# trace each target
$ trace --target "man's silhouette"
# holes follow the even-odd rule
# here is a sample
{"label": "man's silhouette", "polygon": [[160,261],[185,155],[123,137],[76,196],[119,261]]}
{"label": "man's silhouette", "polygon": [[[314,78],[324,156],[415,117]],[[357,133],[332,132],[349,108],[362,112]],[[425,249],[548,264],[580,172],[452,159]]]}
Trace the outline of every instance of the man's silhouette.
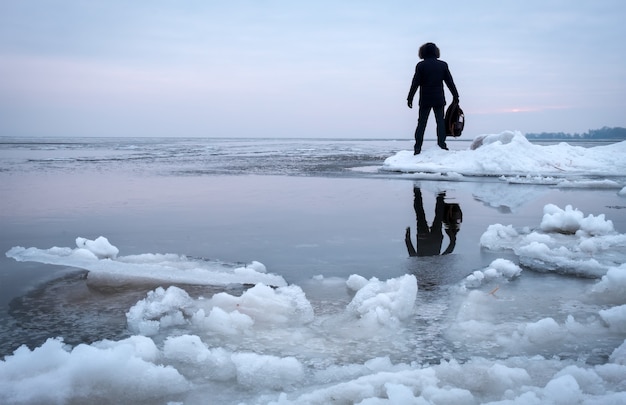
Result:
{"label": "man's silhouette", "polygon": [[[406,227],[405,242],[408,252],[411,257],[420,256],[425,256],[446,255],[452,252],[456,244],[456,238],[462,219],[462,212],[458,204],[449,204],[444,202],[445,193],[439,193],[436,198],[435,215],[435,219],[429,228],[424,209],[422,196],[420,188],[414,186],[414,207],[417,223],[417,234],[416,247],[413,246],[410,234],[410,227]],[[443,240],[443,232],[444,224],[446,233],[450,239],[450,243],[443,253],[440,254]]]}
{"label": "man's silhouette", "polygon": [[419,48],[419,56],[422,60],[416,65],[415,72],[407,99],[408,108],[412,108],[414,97],[419,87],[419,109],[418,122],[415,133],[414,155],[420,154],[430,109],[434,111],[436,121],[438,146],[447,151],[446,138],[446,133],[444,117],[444,107],[446,103],[443,86],[444,82],[453,96],[453,101],[458,103],[459,95],[446,62],[439,60],[441,50],[433,43],[428,42]]}

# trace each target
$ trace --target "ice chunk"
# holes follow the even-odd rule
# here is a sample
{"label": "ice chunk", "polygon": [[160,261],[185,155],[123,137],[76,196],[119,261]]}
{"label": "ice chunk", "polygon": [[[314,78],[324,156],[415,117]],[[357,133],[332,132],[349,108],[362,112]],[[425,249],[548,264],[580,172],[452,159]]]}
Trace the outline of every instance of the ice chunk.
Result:
{"label": "ice chunk", "polygon": [[354,274],[350,276],[346,282],[346,285],[349,289],[353,291],[357,291],[361,289],[367,285],[368,281],[365,277],[355,274]]}
{"label": "ice chunk", "polygon": [[517,230],[514,229],[512,225],[493,224],[488,226],[487,231],[480,236],[480,245],[485,248],[494,250],[505,249],[512,249],[517,242],[520,236]]}
{"label": "ice chunk", "polygon": [[217,306],[214,306],[211,310],[208,316],[204,319],[204,310],[201,310],[194,315],[193,319],[194,323],[202,326],[206,329],[219,334],[228,335],[238,335],[243,333],[250,329],[254,325],[254,321],[251,317],[236,310],[228,312]]}
{"label": "ice chunk", "polygon": [[362,280],[351,277],[351,285],[356,286],[361,285],[354,297],[347,307],[347,312],[355,314],[366,323],[373,325],[377,324],[382,325],[389,325],[406,318],[413,314],[418,285],[415,276],[411,275],[406,275],[401,277],[388,280],[384,282],[374,277],[363,285]]}
{"label": "ice chunk", "polygon": [[590,235],[605,235],[614,232],[613,221],[605,220],[604,213],[595,218],[592,214],[584,218],[583,213],[577,209],[573,209],[571,205],[567,205],[564,210],[553,204],[549,204],[544,207],[544,215],[540,225],[540,229],[546,232],[553,232],[569,234],[574,234],[580,230]]}
{"label": "ice chunk", "polygon": [[602,378],[598,375],[596,371],[592,369],[583,368],[575,365],[565,367],[565,368],[558,372],[554,377],[559,378],[563,376],[570,376],[574,378],[581,389],[585,392],[593,393],[597,395],[605,392],[604,382]]}
{"label": "ice chunk", "polygon": [[610,361],[613,363],[620,364],[618,365],[626,366],[626,338],[623,343],[617,348],[613,351],[610,357]]}
{"label": "ice chunk", "polygon": [[596,299],[613,304],[626,304],[626,263],[625,263],[618,267],[611,267],[598,283],[593,286],[592,293]]}
{"label": "ice chunk", "polygon": [[183,325],[187,323],[192,314],[193,301],[187,293],[187,292],[175,286],[171,286],[166,290],[160,287],[153,291],[148,292],[147,297],[133,305],[126,314],[127,321],[129,329],[133,332],[148,336],[156,335],[162,328],[178,325]]}
{"label": "ice chunk", "polygon": [[532,344],[540,344],[552,342],[560,340],[564,335],[564,331],[556,321],[552,318],[545,318],[535,322],[526,324],[520,327],[523,336]]}
{"label": "ice chunk", "polygon": [[164,343],[163,351],[163,355],[168,361],[177,366],[179,370],[184,370],[186,376],[193,377],[201,376],[210,380],[224,381],[236,378],[237,372],[234,362],[231,360],[232,353],[222,348],[216,348],[210,349],[201,341],[200,337],[193,335],[169,336]]}
{"label": "ice chunk", "polygon": [[563,375],[552,380],[547,384],[543,392],[545,400],[551,403],[561,405],[567,405],[581,402],[582,397],[579,385],[571,375]]}
{"label": "ice chunk", "polygon": [[[294,285],[274,289],[263,284],[259,284],[247,290],[239,298],[226,293],[218,293],[206,302],[207,309],[211,311],[206,325],[213,330],[221,330],[226,332],[230,327],[225,324],[229,322],[234,324],[235,329],[241,329],[242,323],[246,324],[251,320],[256,324],[278,325],[283,324],[303,324],[313,320],[313,309],[301,288]],[[246,317],[227,315],[233,313],[233,311]],[[218,308],[217,312],[211,319],[214,308]],[[217,326],[220,321],[222,326]]]}
{"label": "ice chunk", "polygon": [[477,270],[465,278],[465,286],[473,288],[480,286],[485,281],[499,280],[506,281],[516,277],[520,275],[522,270],[519,266],[508,260],[504,259],[496,259],[484,270]]}
{"label": "ice chunk", "polygon": [[159,350],[149,338],[133,337],[119,342],[106,341],[91,345],[80,344],[72,349],[64,345],[61,339],[49,339],[40,347],[31,351],[24,345],[0,363],[0,402],[33,404],[46,403],[108,403],[113,398],[122,398],[128,403],[160,400],[166,396],[180,393],[188,390],[191,386],[175,368],[152,363]]}
{"label": "ice chunk", "polygon": [[626,333],[626,305],[619,306],[599,311],[599,314],[604,321],[608,324],[610,328],[620,333]]}
{"label": "ice chunk", "polygon": [[94,240],[89,240],[85,238],[79,237],[76,239],[76,243],[77,247],[81,249],[85,249],[91,252],[99,259],[115,259],[119,252],[118,248],[110,244],[107,238],[101,236]]}

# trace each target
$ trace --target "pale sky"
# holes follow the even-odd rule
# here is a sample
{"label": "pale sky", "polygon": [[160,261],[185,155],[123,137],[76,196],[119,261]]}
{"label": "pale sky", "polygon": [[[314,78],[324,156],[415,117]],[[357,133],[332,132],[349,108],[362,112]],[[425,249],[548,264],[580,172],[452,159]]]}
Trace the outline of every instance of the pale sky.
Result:
{"label": "pale sky", "polygon": [[[97,0],[0,0],[0,136],[156,136],[412,138],[418,111],[407,109],[406,100],[421,43],[434,42],[441,48],[441,59],[449,63],[466,117],[465,138],[517,129],[523,132],[578,132],[626,124],[626,0],[541,0],[343,1],[235,0],[231,1]],[[426,140],[434,137],[434,118],[431,114]]]}

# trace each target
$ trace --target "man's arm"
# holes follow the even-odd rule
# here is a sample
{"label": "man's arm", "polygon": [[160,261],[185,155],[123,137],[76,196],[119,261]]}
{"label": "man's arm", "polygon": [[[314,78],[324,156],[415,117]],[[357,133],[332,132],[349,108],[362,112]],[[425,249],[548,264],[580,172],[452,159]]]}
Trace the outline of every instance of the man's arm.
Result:
{"label": "man's arm", "polygon": [[415,94],[420,84],[420,79],[418,67],[416,65],[415,72],[407,99],[407,104],[409,108],[412,108],[412,105]]}
{"label": "man's arm", "polygon": [[444,81],[446,85],[452,94],[453,96],[453,100],[458,103],[459,98],[459,94],[454,82],[451,74],[447,65],[446,63],[446,70],[444,78]]}

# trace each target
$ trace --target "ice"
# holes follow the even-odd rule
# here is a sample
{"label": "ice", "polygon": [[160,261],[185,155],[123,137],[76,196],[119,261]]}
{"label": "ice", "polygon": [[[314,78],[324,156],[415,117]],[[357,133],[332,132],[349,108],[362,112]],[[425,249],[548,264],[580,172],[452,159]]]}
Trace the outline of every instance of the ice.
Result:
{"label": "ice", "polygon": [[[598,315],[602,323],[590,319],[579,322],[570,317],[564,322],[548,317],[526,322],[499,322],[495,314],[505,302],[499,302],[488,286],[453,290],[459,300],[457,316],[448,327],[448,336],[484,345],[495,354],[494,359],[474,355],[462,362],[443,358],[438,364],[394,363],[387,357],[372,358],[361,363],[340,364],[319,362],[316,355],[307,354],[311,337],[328,339],[322,344],[329,352],[346,341],[334,342],[336,322],[349,323],[361,340],[368,341],[375,329],[391,331],[395,341],[404,323],[410,322],[417,309],[415,298],[418,288],[415,277],[408,275],[383,281],[353,275],[343,282],[354,295],[342,312],[316,315],[303,290],[296,285],[273,288],[259,283],[237,296],[221,292],[209,298],[192,296],[182,287],[156,288],[130,308],[127,315],[129,329],[135,335],[119,341],[106,340],[69,347],[60,339],[51,339],[33,351],[23,346],[0,362],[0,403],[75,403],[87,399],[100,403],[133,402],[200,404],[206,402],[205,389],[220,403],[326,404],[332,403],[393,404],[398,403],[435,404],[618,403],[626,402],[626,329],[626,295],[619,294],[626,285],[623,265],[612,269],[588,290],[589,301],[608,294]],[[587,336],[594,338],[612,334],[621,338],[604,364],[590,365],[574,360],[564,360],[538,355],[544,347],[557,347]],[[497,259],[481,271],[487,281],[515,283],[523,276],[520,268],[509,260]],[[266,352],[273,346],[283,353],[295,343],[304,345],[293,356]],[[329,287],[339,286],[339,280],[316,277],[315,281]],[[235,385],[243,397],[237,395],[216,384]],[[279,335],[290,339],[276,341]],[[202,313],[217,314],[215,319]]]}
{"label": "ice", "polygon": [[496,259],[491,263],[489,267],[483,270],[477,270],[465,278],[465,287],[474,288],[480,286],[483,282],[497,280],[506,281],[520,275],[522,270],[519,266],[506,259]]}
{"label": "ice", "polygon": [[175,286],[171,286],[166,290],[160,287],[153,291],[149,292],[147,297],[130,308],[126,315],[128,326],[132,332],[147,336],[151,336],[157,334],[161,328],[165,328],[170,326],[185,325],[186,321],[192,314],[189,309],[192,305],[193,301],[185,291]]}
{"label": "ice", "polygon": [[107,403],[112,398],[124,398],[126,402],[153,400],[158,401],[171,395],[184,392],[191,387],[187,380],[173,367],[158,364],[159,351],[151,339],[140,336],[134,336],[128,339],[117,342],[104,341],[91,345],[82,344],[72,348],[66,347],[61,339],[50,339],[41,346],[31,351],[24,345],[0,363],[0,402],[7,404],[70,403],[82,402],[99,403]]}
{"label": "ice", "polygon": [[[354,274],[347,278],[317,276],[302,285],[289,285],[258,262],[241,267],[178,255],[150,253],[122,257],[109,240],[77,238],[77,248],[54,247],[46,250],[16,247],[6,253],[11,258],[82,268],[103,282],[150,279],[164,286],[154,288],[127,309],[126,319],[129,337],[69,346],[58,336],[33,349],[23,346],[0,361],[0,404],[78,403],[203,404],[207,402],[259,404],[545,404],[626,404],[626,239],[603,214],[587,215],[572,206],[546,205],[533,224],[520,227],[498,224],[490,225],[479,241],[483,249],[514,252],[519,260],[498,258],[482,269],[470,269],[461,282],[424,294],[413,274],[383,280]],[[432,328],[443,343],[436,361],[419,356],[433,340],[421,340]],[[237,289],[201,290],[187,284],[224,285],[238,283]],[[577,290],[561,288],[573,279],[560,274],[588,277]],[[439,304],[443,315],[437,318],[419,317]],[[482,148],[499,145],[498,137],[483,140]]]}
{"label": "ice", "polygon": [[496,224],[490,225],[480,239],[480,243],[483,248],[494,250],[511,250],[518,256],[522,265],[537,271],[545,272],[549,271],[587,277],[602,277],[612,267],[620,265],[626,261],[626,235],[617,233],[610,220],[606,220],[603,214],[586,216],[580,211],[569,205],[562,209],[553,204],[547,204],[544,208],[544,215],[537,229],[533,231],[526,227],[518,230],[509,225]]}
{"label": "ice", "polygon": [[237,372],[237,381],[245,387],[251,387],[253,388],[264,387],[276,389],[285,389],[292,385],[301,381],[304,377],[304,370],[300,362],[295,357],[288,357],[280,358],[276,356],[262,355],[251,353],[237,353],[232,356]]}
{"label": "ice", "polygon": [[602,319],[608,324],[610,328],[620,333],[626,333],[626,305],[620,305],[622,306],[613,307],[605,310],[601,310],[599,313]]}
{"label": "ice", "polygon": [[623,303],[626,296],[626,262],[620,266],[610,268],[604,276],[602,276],[601,281],[594,286],[592,290],[595,299],[604,302],[615,304]]}
{"label": "ice", "polygon": [[239,297],[235,297],[226,293],[220,293],[213,296],[208,302],[207,307],[212,307],[211,312],[217,308],[227,313],[237,312],[248,317],[256,323],[262,323],[274,325],[287,324],[298,324],[310,322],[313,318],[313,310],[302,289],[295,285],[280,287],[275,289],[262,284],[258,284],[245,292]]}
{"label": "ice", "polygon": [[[626,297],[623,293],[625,287],[626,265],[610,268],[607,274],[587,288],[577,300],[576,306],[588,305],[587,309],[576,318],[566,312],[565,318],[548,316],[530,320],[525,314],[519,319],[511,318],[516,308],[522,306],[524,313],[535,314],[538,307],[553,305],[554,299],[561,305],[571,299],[563,296],[561,291],[553,291],[554,286],[547,285],[546,290],[550,295],[546,296],[540,291],[536,291],[531,301],[527,301],[528,292],[519,289],[519,281],[523,276],[521,269],[508,260],[497,259],[489,266],[468,276],[457,291],[457,300],[454,304],[456,317],[446,332],[449,339],[476,353],[494,355],[546,355],[550,353],[574,353],[580,348],[581,342],[592,342],[596,345],[615,339],[621,342],[626,336]],[[533,285],[533,290],[538,290],[538,285]]]}
{"label": "ice", "polygon": [[305,324],[313,319],[313,309],[300,287],[293,285],[274,289],[262,284],[257,284],[238,297],[225,293],[218,293],[210,299],[198,303],[198,308],[191,320],[196,326],[216,334],[227,335],[239,335],[243,333],[250,332],[253,326],[262,327],[274,327]]}
{"label": "ice", "polygon": [[204,310],[200,309],[195,315],[193,319],[194,323],[201,325],[206,329],[219,334],[228,335],[239,335],[248,330],[254,325],[254,320],[249,316],[238,311],[227,312],[219,307],[213,307],[207,317]]}
{"label": "ice", "polygon": [[544,400],[549,401],[550,403],[566,405],[578,402],[582,393],[578,384],[572,375],[563,375],[552,380],[547,384],[544,390]]}
{"label": "ice", "polygon": [[118,248],[110,244],[107,238],[101,236],[96,239],[92,241],[85,238],[80,237],[76,239],[76,244],[78,248],[85,249],[89,251],[95,255],[99,259],[103,259],[107,258],[114,259],[116,258],[119,252]]}
{"label": "ice", "polygon": [[268,327],[302,324],[309,322],[313,319],[313,310],[300,287],[296,286],[279,287],[275,289],[262,284],[257,284],[238,297],[224,292],[216,294],[209,300],[194,300],[182,289],[174,286],[164,289],[160,287],[148,293],[147,297],[130,308],[126,315],[129,329],[133,332],[148,336],[154,336],[166,329],[179,326],[193,326],[209,332],[224,335],[238,335],[250,330],[254,325]]}
{"label": "ice", "polygon": [[621,365],[626,366],[626,341],[625,339],[624,343],[614,350],[610,357],[610,362]]}
{"label": "ice", "polygon": [[412,151],[401,151],[387,158],[380,169],[381,171],[409,173],[415,178],[467,181],[474,176],[491,176],[506,182],[543,185],[562,185],[566,187],[611,188],[623,189],[624,184],[609,179],[597,180],[593,176],[614,177],[626,174],[626,141],[614,144],[587,148],[561,143],[557,145],[544,146],[531,143],[519,131],[506,131],[499,134],[477,136],[467,150],[456,150],[444,151],[437,148],[423,151],[418,155],[414,156]]}
{"label": "ice", "polygon": [[222,348],[217,348],[209,349],[197,335],[186,335],[172,336],[167,338],[164,343],[163,348],[163,355],[166,360],[181,370],[187,378],[194,379],[200,377],[208,380],[225,381],[236,377],[237,371],[234,363],[231,358],[232,353]]}
{"label": "ice", "polygon": [[414,275],[406,275],[402,277],[382,282],[375,277],[367,281],[357,275],[352,275],[347,282],[348,287],[357,290],[353,299],[347,307],[347,311],[355,314],[363,323],[372,326],[392,324],[407,318],[413,313],[418,286]]}
{"label": "ice", "polygon": [[[271,404],[316,404],[333,403],[390,404],[394,403],[435,404],[466,404],[470,403],[501,404],[539,404],[550,403],[561,404],[584,403],[622,403],[626,398],[626,393],[620,391],[620,384],[613,379],[623,377],[624,367],[617,365],[611,370],[604,370],[600,367],[586,369],[562,367],[561,362],[537,357],[532,359],[514,358],[508,361],[489,361],[482,359],[473,359],[464,364],[451,361],[427,368],[378,373],[373,374],[297,396],[283,396]],[[394,394],[403,402],[390,402]],[[519,368],[519,364],[525,364],[527,369]]]}
{"label": "ice", "polygon": [[536,322],[523,325],[520,329],[520,334],[521,338],[526,340],[532,344],[540,344],[558,341],[562,339],[564,334],[563,328],[552,318],[545,318]]}
{"label": "ice", "polygon": [[221,348],[209,349],[196,335],[184,335],[170,338],[164,343],[163,355],[166,360],[186,370],[186,376],[197,381],[221,381],[236,380],[238,384],[247,389],[269,388],[275,390],[283,390],[301,381],[304,377],[304,369],[301,363],[294,357],[280,357],[269,355],[262,355],[250,352],[242,352],[234,353]]}
{"label": "ice", "polygon": [[589,214],[586,218],[581,211],[573,209],[571,205],[567,205],[564,210],[553,204],[549,204],[544,207],[544,215],[539,228],[545,232],[553,232],[569,234],[574,234],[580,231],[593,236],[613,233],[614,229],[612,221],[606,220],[604,214],[600,214],[597,218]]}
{"label": "ice", "polygon": [[93,241],[80,237],[76,240],[78,247],[74,249],[66,247],[53,247],[49,249],[14,247],[5,253],[7,257],[20,261],[30,261],[49,264],[74,267],[88,270],[90,278],[101,283],[122,284],[132,281],[143,281],[205,285],[252,284],[263,283],[273,286],[284,286],[287,282],[280,276],[267,273],[264,265],[258,262],[242,267],[233,267],[220,262],[196,259],[174,254],[146,254],[123,256],[117,256],[119,250],[109,243],[106,238],[100,237]]}

